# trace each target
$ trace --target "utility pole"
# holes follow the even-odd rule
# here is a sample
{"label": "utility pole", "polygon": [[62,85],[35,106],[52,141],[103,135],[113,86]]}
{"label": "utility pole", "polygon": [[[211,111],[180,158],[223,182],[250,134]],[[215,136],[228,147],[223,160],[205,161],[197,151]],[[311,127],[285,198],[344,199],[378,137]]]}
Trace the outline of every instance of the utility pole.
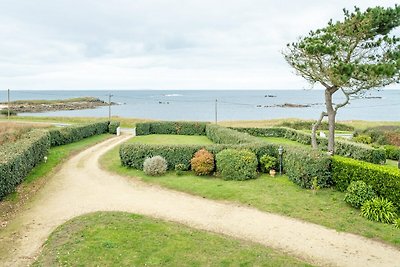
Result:
{"label": "utility pole", "polygon": [[10,89],[8,89],[8,95],[7,93],[8,103],[8,109],[7,118],[9,121],[10,117]]}
{"label": "utility pole", "polygon": [[215,99],[215,124],[219,123],[218,122],[218,101],[219,100]]}
{"label": "utility pole", "polygon": [[113,95],[111,94],[109,94],[109,119],[111,122],[111,97],[113,97]]}

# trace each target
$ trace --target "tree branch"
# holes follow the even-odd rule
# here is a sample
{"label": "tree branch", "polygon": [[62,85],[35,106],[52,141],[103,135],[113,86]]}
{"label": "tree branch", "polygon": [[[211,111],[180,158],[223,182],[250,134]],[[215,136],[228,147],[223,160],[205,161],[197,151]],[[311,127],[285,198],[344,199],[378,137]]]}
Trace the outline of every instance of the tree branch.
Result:
{"label": "tree branch", "polygon": [[350,99],[350,94],[346,93],[344,89],[341,89],[341,91],[342,91],[346,98],[345,102],[342,103],[335,106],[335,112],[337,112],[337,110],[345,106],[349,103]]}

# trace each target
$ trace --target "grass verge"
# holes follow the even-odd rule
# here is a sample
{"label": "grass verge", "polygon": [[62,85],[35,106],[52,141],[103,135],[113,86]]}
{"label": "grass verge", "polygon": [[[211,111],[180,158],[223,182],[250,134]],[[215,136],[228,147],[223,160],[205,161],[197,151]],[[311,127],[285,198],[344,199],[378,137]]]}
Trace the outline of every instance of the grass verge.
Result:
{"label": "grass verge", "polygon": [[78,217],[57,228],[48,239],[40,256],[33,266],[311,266],[291,257],[256,244],[238,240],[199,230],[195,230],[179,224],[151,219],[140,215],[118,212],[98,212]]}
{"label": "grass verge", "polygon": [[241,182],[237,181],[226,181],[212,177],[198,177],[187,171],[183,176],[178,176],[172,171],[161,177],[146,176],[142,171],[131,169],[121,166],[117,147],[103,155],[100,161],[103,167],[108,170],[125,176],[138,178],[145,182],[157,184],[167,188],[185,192],[211,199],[231,201],[254,207],[260,210],[279,214],[318,224],[344,232],[349,232],[389,243],[400,248],[400,229],[396,229],[390,225],[370,221],[360,216],[360,211],[349,206],[343,201],[345,193],[330,189],[319,190],[315,195],[311,190],[303,189],[294,184],[285,176],[273,178],[264,174],[257,179]]}
{"label": "grass verge", "polygon": [[49,150],[48,159],[46,163],[42,163],[34,168],[22,183],[17,188],[15,192],[8,195],[0,202],[0,220],[4,224],[12,215],[38,191],[45,183],[48,176],[57,170],[58,165],[59,166],[67,159],[71,156],[95,144],[103,141],[113,136],[109,134],[103,134],[86,138],[80,141],[62,146],[54,147]]}

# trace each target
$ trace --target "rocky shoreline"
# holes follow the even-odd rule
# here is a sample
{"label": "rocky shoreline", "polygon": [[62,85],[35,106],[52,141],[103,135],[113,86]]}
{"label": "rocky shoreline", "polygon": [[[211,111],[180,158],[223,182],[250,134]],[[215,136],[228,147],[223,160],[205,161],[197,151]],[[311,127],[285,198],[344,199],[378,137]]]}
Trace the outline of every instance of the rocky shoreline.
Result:
{"label": "rocky shoreline", "polygon": [[[14,111],[18,113],[34,113],[55,111],[72,110],[94,109],[98,107],[104,106],[108,106],[109,103],[94,97],[84,97],[82,98],[77,98],[61,100],[21,100],[10,102],[10,110]],[[7,109],[7,103],[2,102],[0,105],[3,109]],[[112,102],[111,105],[116,105],[116,103]]]}

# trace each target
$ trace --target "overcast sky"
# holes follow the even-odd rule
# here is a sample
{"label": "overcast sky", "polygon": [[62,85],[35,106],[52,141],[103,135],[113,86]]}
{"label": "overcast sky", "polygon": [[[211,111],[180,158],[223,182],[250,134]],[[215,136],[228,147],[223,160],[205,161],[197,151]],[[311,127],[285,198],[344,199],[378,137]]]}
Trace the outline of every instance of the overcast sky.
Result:
{"label": "overcast sky", "polygon": [[352,8],[355,4],[363,8],[376,5],[393,6],[397,1],[364,1],[341,0],[324,1],[304,0],[300,1],[240,0],[67,0],[42,0],[36,1],[0,0],[0,89],[159,89],[298,89],[309,88],[308,84],[294,74],[281,55],[286,43],[295,41],[298,36],[307,34],[309,30],[324,27],[330,18],[341,19],[343,7]]}

